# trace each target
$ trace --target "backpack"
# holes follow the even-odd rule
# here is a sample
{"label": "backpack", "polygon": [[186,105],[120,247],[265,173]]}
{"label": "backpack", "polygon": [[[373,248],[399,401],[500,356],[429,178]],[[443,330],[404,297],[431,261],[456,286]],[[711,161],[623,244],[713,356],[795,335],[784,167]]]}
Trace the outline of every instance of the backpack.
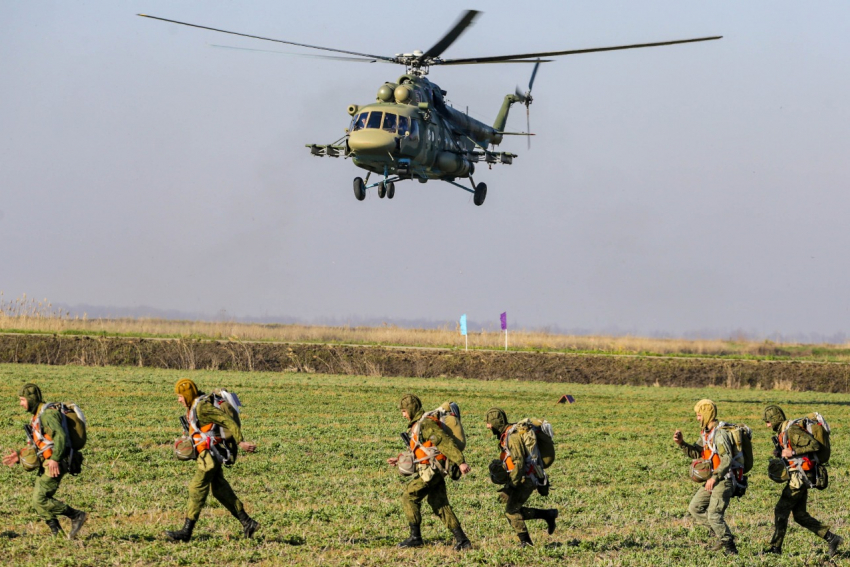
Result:
{"label": "backpack", "polygon": [[819,464],[824,465],[828,464],[831,454],[830,436],[831,430],[829,425],[821,414],[817,412],[809,413],[806,417],[794,421],[799,421],[809,434],[819,442],[822,448],[816,452]]}
{"label": "backpack", "polygon": [[62,425],[68,439],[69,445],[73,451],[79,451],[83,449],[87,441],[87,422],[84,414],[77,404],[71,402],[65,403],[49,402],[44,404],[36,419],[39,421],[39,428],[41,429],[40,419],[43,412],[49,409],[54,409],[58,411],[62,420]]}
{"label": "backpack", "polygon": [[530,458],[545,469],[549,468],[555,460],[555,447],[553,438],[554,434],[552,426],[548,421],[535,418],[524,418],[515,424],[514,429],[514,433],[518,433],[527,449]]}
{"label": "backpack", "polygon": [[737,462],[743,466],[743,473],[746,474],[752,469],[754,461],[752,445],[752,430],[746,424],[735,424],[720,422],[718,427],[729,432],[735,446],[736,453],[733,457]]}
{"label": "backpack", "polygon": [[444,430],[451,436],[460,451],[465,450],[466,444],[466,437],[461,420],[461,413],[458,405],[454,402],[449,401],[443,403],[441,406],[425,415],[433,415],[437,417]]}

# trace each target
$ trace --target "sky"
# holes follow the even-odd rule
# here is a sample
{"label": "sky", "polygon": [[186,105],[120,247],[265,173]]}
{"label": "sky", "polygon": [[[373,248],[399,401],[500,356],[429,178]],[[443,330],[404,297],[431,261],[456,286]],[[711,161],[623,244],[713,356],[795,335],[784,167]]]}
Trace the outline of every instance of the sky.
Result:
{"label": "sky", "polygon": [[[1,2],[0,15],[0,288],[7,300],[25,294],[70,306],[100,306],[108,313],[128,309],[314,321],[454,321],[465,312],[473,326],[496,328],[502,310],[513,328],[670,335],[832,336],[850,332],[848,147],[850,143],[850,6],[847,2],[723,1],[696,3],[672,0],[536,3],[520,6],[514,2],[398,4],[329,0],[317,3],[135,0],[102,2]],[[404,68],[215,48],[211,44],[304,53],[308,50],[135,17],[139,13],[309,44],[386,55],[429,48],[468,7],[484,12],[443,57],[452,58],[593,47],[721,35],[722,41],[564,57],[540,67],[531,110],[532,149],[522,138],[508,138],[499,149],[520,154],[511,166],[479,167],[474,179],[489,186],[485,205],[474,207],[470,194],[443,182],[399,182],[394,199],[355,201],[351,179],[364,173],[348,160],[312,157],[304,144],[335,142],[349,125],[348,104],[369,104],[382,84],[403,75]],[[529,81],[530,65],[435,66],[428,77],[447,91],[452,104],[491,124],[505,95]],[[507,129],[525,130],[524,108],[515,105]]]}

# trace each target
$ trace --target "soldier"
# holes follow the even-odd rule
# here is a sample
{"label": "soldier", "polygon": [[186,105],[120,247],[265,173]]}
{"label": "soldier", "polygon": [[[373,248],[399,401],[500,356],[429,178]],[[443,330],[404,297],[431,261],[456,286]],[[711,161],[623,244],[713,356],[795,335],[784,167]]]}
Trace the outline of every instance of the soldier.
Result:
{"label": "soldier", "polygon": [[496,473],[505,476],[500,480],[505,480],[505,486],[498,491],[499,499],[505,503],[505,516],[515,531],[522,547],[533,546],[525,521],[532,519],[541,519],[546,521],[548,534],[553,534],[556,528],[556,519],[559,515],[558,509],[547,509],[529,508],[524,506],[537,487],[535,480],[531,478],[532,470],[527,466],[529,454],[528,449],[519,435],[508,434],[514,424],[509,423],[505,412],[498,408],[491,408],[485,416],[486,426],[499,441],[500,461],[491,463],[491,475],[497,467]]}
{"label": "soldier", "polygon": [[734,442],[729,433],[718,426],[716,403],[704,398],[695,405],[694,410],[701,427],[701,436],[695,445],[686,443],[680,430],[675,431],[674,440],[688,457],[695,459],[701,458],[710,463],[710,477],[698,490],[690,502],[689,511],[697,524],[710,528],[719,540],[710,549],[714,551],[724,550],[727,555],[738,555],[734,537],[725,520],[724,515],[734,491],[733,469],[742,468],[742,464],[733,459],[736,453]]}
{"label": "soldier", "polygon": [[[461,474],[466,475],[471,469],[451,435],[446,432],[437,421],[424,417],[420,399],[416,395],[406,394],[400,401],[400,407],[403,417],[408,420],[408,435],[410,446],[417,460],[416,471],[402,492],[402,506],[409,526],[410,536],[397,545],[402,548],[421,547],[424,543],[421,536],[421,502],[426,499],[432,510],[452,533],[455,541],[454,549],[459,551],[469,549],[471,545],[449,503],[443,471],[449,468],[447,461],[457,464]],[[387,462],[394,467],[398,465],[399,458],[390,458]],[[432,447],[437,450],[427,450]]]}
{"label": "soldier", "polygon": [[214,405],[209,397],[199,391],[195,383],[188,379],[180,379],[175,386],[178,402],[187,409],[187,417],[198,452],[196,472],[189,484],[189,497],[184,525],[180,530],[164,532],[171,541],[189,541],[209,492],[242,524],[244,536],[249,539],[259,527],[259,523],[249,517],[245,511],[242,503],[234,493],[228,481],[224,478],[220,453],[215,447],[224,442],[220,429],[216,433],[216,426],[227,429],[241,450],[252,453],[257,449],[255,444],[244,441],[239,424],[226,413]]}
{"label": "soldier", "polygon": [[825,540],[829,546],[829,556],[834,557],[844,539],[830,531],[830,526],[821,523],[807,512],[808,486],[813,482],[815,454],[821,447],[819,442],[801,427],[791,427],[782,409],[775,405],[765,407],[763,418],[767,427],[772,429],[778,436],[779,447],[775,453],[776,458],[781,457],[790,466],[791,480],[785,486],[775,507],[775,529],[767,553],[780,554],[787,528],[789,516],[793,514],[795,521]]}
{"label": "soldier", "polygon": [[[34,384],[25,384],[19,394],[19,404],[32,415],[31,425],[34,435],[33,442],[37,448],[29,447],[24,450],[34,457],[37,450],[43,459],[42,463],[32,462],[33,467],[38,467],[38,474],[34,487],[32,498],[32,504],[38,514],[46,523],[54,536],[58,536],[63,532],[57,516],[65,516],[71,519],[71,528],[67,535],[68,539],[75,539],[87,519],[87,513],[73,508],[54,498],[62,479],[70,468],[69,456],[71,452],[70,441],[62,423],[62,417],[57,409],[51,407],[41,412],[44,402],[40,388]],[[13,466],[21,462],[22,457],[21,452],[12,451],[3,458],[3,464]]]}

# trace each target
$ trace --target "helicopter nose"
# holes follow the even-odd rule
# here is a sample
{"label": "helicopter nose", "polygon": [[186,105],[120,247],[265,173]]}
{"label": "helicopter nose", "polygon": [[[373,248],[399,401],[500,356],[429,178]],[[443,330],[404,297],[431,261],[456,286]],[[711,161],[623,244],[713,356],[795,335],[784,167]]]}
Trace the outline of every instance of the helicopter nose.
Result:
{"label": "helicopter nose", "polygon": [[389,132],[377,129],[364,129],[350,134],[348,143],[352,151],[361,154],[385,154],[394,150],[396,146],[395,141],[395,135]]}

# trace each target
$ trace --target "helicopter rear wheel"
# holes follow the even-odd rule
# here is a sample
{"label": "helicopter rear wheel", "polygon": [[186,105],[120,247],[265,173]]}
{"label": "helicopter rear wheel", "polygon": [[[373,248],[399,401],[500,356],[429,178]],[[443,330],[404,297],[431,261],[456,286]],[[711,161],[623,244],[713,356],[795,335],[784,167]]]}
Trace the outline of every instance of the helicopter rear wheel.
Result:
{"label": "helicopter rear wheel", "polygon": [[481,206],[484,202],[486,197],[487,191],[487,187],[485,183],[479,183],[475,188],[474,194],[473,201],[476,206]]}
{"label": "helicopter rear wheel", "polygon": [[386,182],[380,182],[378,186],[378,196],[383,199],[386,196],[387,192],[387,186]]}
{"label": "helicopter rear wheel", "polygon": [[362,178],[356,177],[353,181],[353,189],[355,197],[358,201],[364,200],[366,195],[364,182]]}
{"label": "helicopter rear wheel", "polygon": [[387,185],[387,198],[391,200],[394,196],[395,191],[395,187],[394,182],[389,182]]}

